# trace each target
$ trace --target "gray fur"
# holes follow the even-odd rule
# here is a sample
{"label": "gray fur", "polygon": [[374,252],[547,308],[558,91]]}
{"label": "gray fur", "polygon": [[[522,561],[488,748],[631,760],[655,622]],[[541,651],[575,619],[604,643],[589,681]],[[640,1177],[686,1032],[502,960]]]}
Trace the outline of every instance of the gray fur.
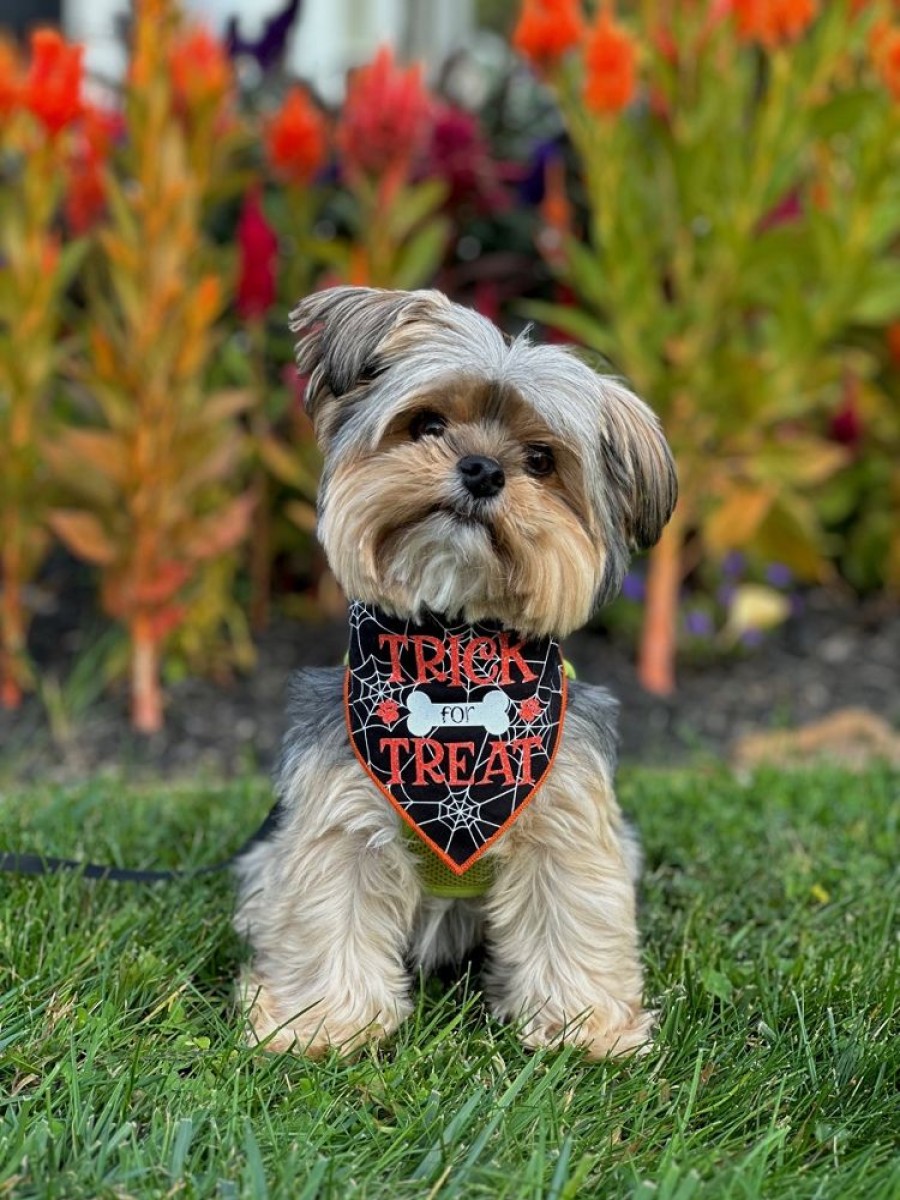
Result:
{"label": "gray fur", "polygon": [[[393,422],[422,396],[461,379],[491,382],[498,390],[518,393],[580,460],[585,488],[608,549],[606,572],[597,597],[598,605],[610,601],[620,588],[632,549],[654,545],[673,511],[678,492],[674,464],[656,415],[618,379],[600,376],[566,348],[531,344],[527,332],[510,342],[495,325],[475,311],[449,302],[440,292],[395,292],[343,287],[319,293],[303,301],[292,314],[291,329],[300,334],[296,351],[299,370],[311,373],[306,402],[330,462],[348,453],[374,449]],[[320,505],[327,504],[327,470],[320,489]],[[336,396],[344,397],[339,405],[326,402]]]}

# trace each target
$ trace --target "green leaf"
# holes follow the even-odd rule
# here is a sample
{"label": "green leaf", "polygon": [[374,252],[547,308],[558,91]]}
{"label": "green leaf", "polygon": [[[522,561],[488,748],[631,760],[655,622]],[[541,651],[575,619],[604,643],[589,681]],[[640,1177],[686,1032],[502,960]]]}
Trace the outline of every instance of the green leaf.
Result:
{"label": "green leaf", "polygon": [[603,310],[609,299],[601,256],[575,238],[566,238],[564,245],[566,268],[562,271],[563,276],[573,287],[591,306]]}
{"label": "green leaf", "polygon": [[579,308],[539,301],[529,301],[517,306],[517,311],[551,328],[556,329],[572,337],[584,345],[597,351],[607,359],[611,359],[618,347],[614,337],[608,328]]}
{"label": "green leaf", "polygon": [[432,278],[442,259],[450,231],[449,222],[443,219],[437,219],[427,223],[414,235],[398,255],[392,277],[392,286],[398,289],[413,289],[421,286]]}
{"label": "green leaf", "polygon": [[900,268],[894,260],[887,260],[873,264],[864,283],[861,295],[851,314],[851,319],[864,324],[883,324],[900,316]]}
{"label": "green leaf", "polygon": [[442,180],[434,179],[406,188],[400,192],[392,202],[387,219],[389,233],[393,240],[400,242],[404,240],[420,223],[433,214],[441,207],[447,197],[448,187]]}

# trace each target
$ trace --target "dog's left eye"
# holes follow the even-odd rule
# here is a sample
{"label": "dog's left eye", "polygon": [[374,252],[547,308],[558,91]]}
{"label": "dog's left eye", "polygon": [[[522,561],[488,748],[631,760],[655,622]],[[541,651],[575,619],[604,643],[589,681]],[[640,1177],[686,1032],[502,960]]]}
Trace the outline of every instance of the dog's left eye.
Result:
{"label": "dog's left eye", "polygon": [[446,419],[438,413],[427,410],[416,414],[410,425],[410,435],[413,440],[418,440],[424,436],[441,437],[446,429]]}
{"label": "dog's left eye", "polygon": [[542,444],[533,444],[526,447],[525,454],[525,468],[528,473],[537,477],[543,477],[551,474],[555,466],[555,459],[553,451],[550,447]]}

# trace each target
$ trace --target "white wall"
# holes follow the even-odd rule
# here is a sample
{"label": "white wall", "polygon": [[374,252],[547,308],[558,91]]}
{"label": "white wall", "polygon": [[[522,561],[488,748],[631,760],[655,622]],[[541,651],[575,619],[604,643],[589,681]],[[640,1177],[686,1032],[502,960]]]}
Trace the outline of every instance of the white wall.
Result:
{"label": "white wall", "polygon": [[[295,28],[288,66],[293,72],[309,80],[328,101],[340,100],[347,69],[369,58],[379,44],[386,41],[425,60],[432,75],[449,53],[465,43],[473,25],[474,0],[304,0],[301,16]],[[87,68],[104,76],[120,77],[125,59],[115,34],[115,16],[125,17],[129,9],[128,0],[63,0],[64,25],[69,35],[85,43]],[[283,7],[278,0],[184,0],[188,9],[221,31],[229,15],[240,16],[242,32],[249,36],[257,35],[266,17]]]}

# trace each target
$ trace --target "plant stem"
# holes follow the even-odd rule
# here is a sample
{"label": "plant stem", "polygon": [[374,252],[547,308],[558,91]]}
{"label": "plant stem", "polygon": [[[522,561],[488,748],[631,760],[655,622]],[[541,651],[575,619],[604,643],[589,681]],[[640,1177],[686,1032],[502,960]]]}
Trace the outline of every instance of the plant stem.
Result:
{"label": "plant stem", "polygon": [[0,609],[0,706],[14,710],[20,706],[22,698],[20,661],[24,642],[24,618],[20,587],[20,569],[18,549],[14,536],[8,536],[8,541],[0,553],[2,587],[0,591],[2,602]]}
{"label": "plant stem", "polygon": [[638,676],[643,687],[653,694],[663,696],[672,694],[675,687],[676,628],[680,582],[682,578],[682,535],[681,522],[673,518],[659,542],[650,552],[644,618],[639,649]]}
{"label": "plant stem", "polygon": [[151,734],[160,731],[163,725],[163,713],[162,694],[159,678],[159,644],[147,627],[146,619],[139,616],[133,621],[131,629],[132,653],[132,726],[141,733]]}

